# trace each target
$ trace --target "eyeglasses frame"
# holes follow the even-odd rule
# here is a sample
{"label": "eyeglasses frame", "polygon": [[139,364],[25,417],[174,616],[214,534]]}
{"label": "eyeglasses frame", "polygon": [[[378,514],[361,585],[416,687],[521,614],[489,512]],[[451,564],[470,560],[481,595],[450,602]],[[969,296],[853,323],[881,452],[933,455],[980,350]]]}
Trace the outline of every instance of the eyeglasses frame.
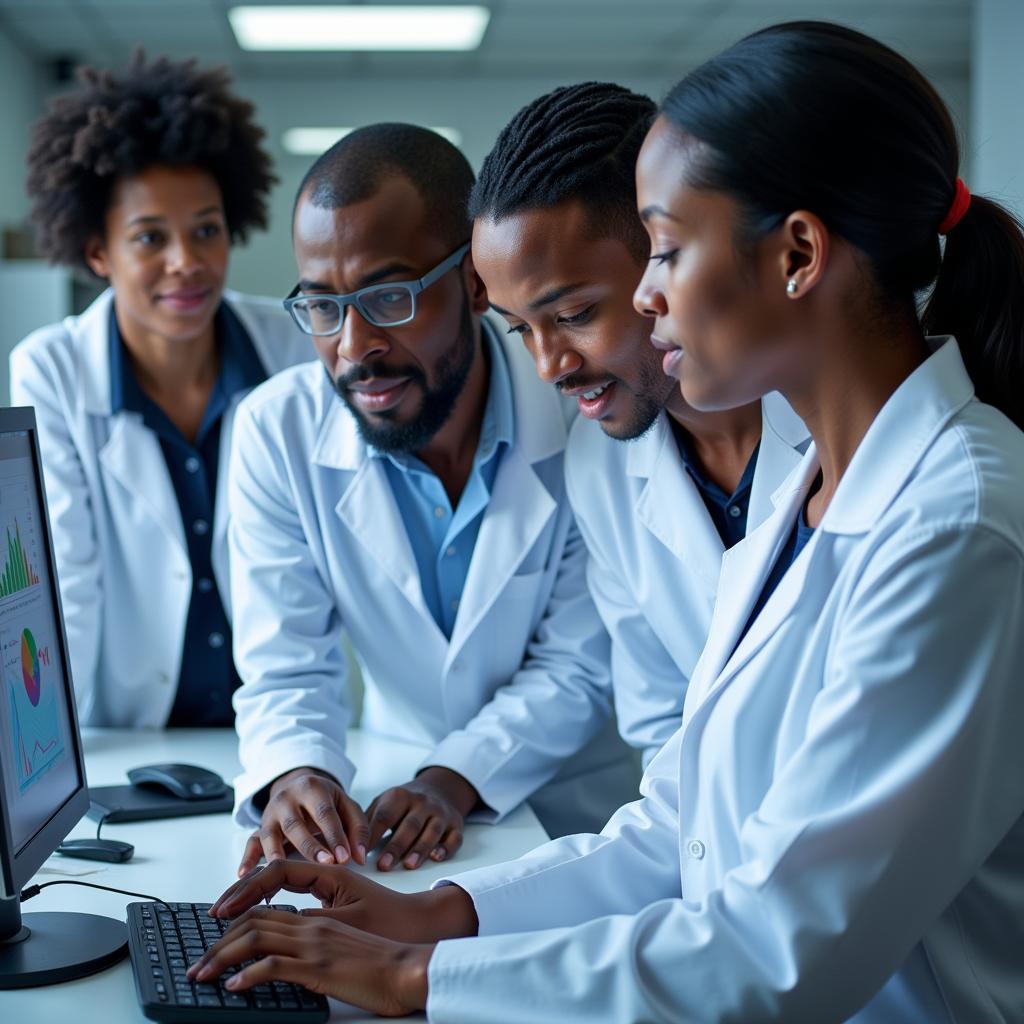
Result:
{"label": "eyeglasses frame", "polygon": [[[293,320],[305,334],[315,337],[329,337],[339,332],[344,324],[346,306],[354,306],[367,323],[377,327],[395,327],[411,322],[416,316],[416,296],[444,276],[447,272],[460,264],[469,250],[471,243],[467,241],[419,279],[403,281],[391,281],[367,286],[354,292],[342,295],[319,293],[311,295],[300,295],[300,284],[296,284],[292,291],[283,301],[283,305]],[[412,308],[409,316],[401,320],[385,323],[380,323],[368,315],[361,303],[361,298],[367,294],[396,287],[406,288],[410,294]],[[301,299],[332,299],[340,306],[338,326],[329,332],[314,332],[305,326],[292,309]]]}

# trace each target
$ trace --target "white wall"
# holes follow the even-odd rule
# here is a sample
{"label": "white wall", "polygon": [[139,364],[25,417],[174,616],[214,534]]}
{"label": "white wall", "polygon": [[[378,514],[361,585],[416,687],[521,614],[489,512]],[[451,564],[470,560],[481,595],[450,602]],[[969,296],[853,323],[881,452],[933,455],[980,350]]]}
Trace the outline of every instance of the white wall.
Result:
{"label": "white wall", "polygon": [[1024,218],[1024,69],[1024,2],[1020,0],[975,0],[972,48],[972,95],[971,145],[973,158],[970,177],[965,179],[970,190],[1002,200]]}

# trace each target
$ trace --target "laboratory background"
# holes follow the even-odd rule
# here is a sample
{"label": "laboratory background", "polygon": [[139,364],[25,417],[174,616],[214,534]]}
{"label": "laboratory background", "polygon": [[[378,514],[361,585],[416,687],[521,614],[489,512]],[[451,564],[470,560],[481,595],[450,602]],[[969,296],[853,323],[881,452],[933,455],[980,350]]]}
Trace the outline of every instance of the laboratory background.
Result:
{"label": "laboratory background", "polygon": [[444,130],[477,169],[500,129],[520,106],[557,85],[596,79],[617,82],[658,99],[683,74],[750,31],[777,21],[804,18],[827,19],[855,27],[898,49],[925,72],[952,109],[962,136],[967,180],[972,192],[997,195],[1019,213],[1024,212],[1024,4],[1019,0],[567,0],[492,0],[479,4],[450,4],[466,11],[450,38],[431,39],[416,23],[418,3],[406,3],[403,17],[364,39],[332,30],[325,4],[233,4],[224,0],[0,0],[0,396],[8,397],[7,357],[11,348],[31,330],[83,309],[100,288],[96,281],[76,280],[68,269],[48,267],[34,255],[24,183],[30,128],[51,98],[72,87],[75,66],[122,67],[139,45],[151,56],[194,57],[203,64],[224,64],[231,70],[237,93],[253,102],[280,180],[271,196],[271,227],[233,250],[228,285],[245,293],[284,297],[295,282],[288,221],[295,190],[309,164],[347,129],[380,121],[406,121]]}

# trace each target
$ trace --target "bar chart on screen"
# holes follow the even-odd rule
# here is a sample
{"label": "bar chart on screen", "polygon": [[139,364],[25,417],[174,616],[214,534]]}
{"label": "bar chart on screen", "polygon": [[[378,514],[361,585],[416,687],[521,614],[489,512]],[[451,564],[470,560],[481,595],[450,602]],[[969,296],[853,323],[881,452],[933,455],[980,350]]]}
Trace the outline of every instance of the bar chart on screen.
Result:
{"label": "bar chart on screen", "polygon": [[31,501],[30,479],[23,474],[4,478],[0,483],[0,522],[5,532],[0,537],[0,544],[4,545],[0,553],[0,600],[26,590],[40,583],[36,568],[39,563],[39,551]]}

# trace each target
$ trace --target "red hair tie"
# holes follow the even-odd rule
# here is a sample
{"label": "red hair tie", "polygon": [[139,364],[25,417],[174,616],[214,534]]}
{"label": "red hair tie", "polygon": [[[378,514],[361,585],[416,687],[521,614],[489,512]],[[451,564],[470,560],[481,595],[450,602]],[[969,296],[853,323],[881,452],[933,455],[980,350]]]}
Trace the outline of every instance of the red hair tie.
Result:
{"label": "red hair tie", "polygon": [[938,233],[945,236],[956,227],[970,206],[971,195],[962,179],[957,176],[954,197],[949,210],[939,226]]}

